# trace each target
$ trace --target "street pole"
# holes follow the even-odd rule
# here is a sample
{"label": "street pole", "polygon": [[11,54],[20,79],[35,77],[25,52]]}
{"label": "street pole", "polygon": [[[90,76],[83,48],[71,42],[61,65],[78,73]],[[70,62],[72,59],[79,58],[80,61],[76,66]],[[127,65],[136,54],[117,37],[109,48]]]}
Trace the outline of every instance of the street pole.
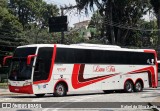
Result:
{"label": "street pole", "polygon": [[[77,8],[76,4],[75,6],[62,7],[60,8],[61,10],[61,16],[64,16],[64,10],[69,10],[70,9]],[[64,44],[64,31],[61,31],[61,44]]]}

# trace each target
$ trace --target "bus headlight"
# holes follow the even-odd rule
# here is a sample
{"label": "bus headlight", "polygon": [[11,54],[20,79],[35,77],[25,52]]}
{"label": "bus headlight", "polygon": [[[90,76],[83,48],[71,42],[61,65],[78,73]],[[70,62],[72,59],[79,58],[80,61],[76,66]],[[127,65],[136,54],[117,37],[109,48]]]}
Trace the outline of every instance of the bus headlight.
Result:
{"label": "bus headlight", "polygon": [[33,84],[30,82],[26,82],[22,85],[25,86]]}

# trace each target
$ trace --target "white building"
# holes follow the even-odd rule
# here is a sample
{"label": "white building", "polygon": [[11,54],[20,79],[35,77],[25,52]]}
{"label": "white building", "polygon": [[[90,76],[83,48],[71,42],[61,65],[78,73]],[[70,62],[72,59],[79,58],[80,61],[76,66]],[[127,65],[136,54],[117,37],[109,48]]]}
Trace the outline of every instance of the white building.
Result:
{"label": "white building", "polygon": [[79,29],[79,28],[83,28],[87,29],[90,22],[90,20],[87,20],[73,24],[74,26],[74,28]]}
{"label": "white building", "polygon": [[89,30],[88,29],[88,25],[89,27],[90,20],[87,20],[73,24],[74,26],[74,30],[79,30],[80,35],[84,37],[85,39],[89,39],[91,36],[91,34]]}

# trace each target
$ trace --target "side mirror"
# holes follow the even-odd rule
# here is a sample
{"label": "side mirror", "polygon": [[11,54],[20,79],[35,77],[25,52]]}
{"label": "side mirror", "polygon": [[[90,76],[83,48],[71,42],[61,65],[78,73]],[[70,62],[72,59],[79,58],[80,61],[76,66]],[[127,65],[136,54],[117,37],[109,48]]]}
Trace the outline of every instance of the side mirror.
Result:
{"label": "side mirror", "polygon": [[7,56],[3,58],[3,66],[7,65],[6,64],[7,59],[12,59],[14,57],[12,56]]}
{"label": "side mirror", "polygon": [[31,59],[37,56],[38,55],[28,55],[27,60],[27,65],[30,65],[31,61]]}

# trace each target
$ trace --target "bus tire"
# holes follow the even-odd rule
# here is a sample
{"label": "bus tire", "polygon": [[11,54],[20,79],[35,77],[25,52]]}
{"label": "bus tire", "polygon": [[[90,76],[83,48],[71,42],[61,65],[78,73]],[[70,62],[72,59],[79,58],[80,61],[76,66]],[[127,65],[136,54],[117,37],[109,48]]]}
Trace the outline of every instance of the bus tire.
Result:
{"label": "bus tire", "polygon": [[133,92],[133,83],[130,81],[126,81],[124,86],[124,90],[126,93],[130,93]]}
{"label": "bus tire", "polygon": [[67,91],[66,86],[62,83],[58,83],[60,84],[57,84],[54,92],[54,96],[59,97],[66,96]]}
{"label": "bus tire", "polygon": [[139,81],[135,83],[134,90],[136,92],[141,92],[143,90],[143,86],[141,82]]}
{"label": "bus tire", "polygon": [[35,94],[36,97],[44,97],[45,94]]}

